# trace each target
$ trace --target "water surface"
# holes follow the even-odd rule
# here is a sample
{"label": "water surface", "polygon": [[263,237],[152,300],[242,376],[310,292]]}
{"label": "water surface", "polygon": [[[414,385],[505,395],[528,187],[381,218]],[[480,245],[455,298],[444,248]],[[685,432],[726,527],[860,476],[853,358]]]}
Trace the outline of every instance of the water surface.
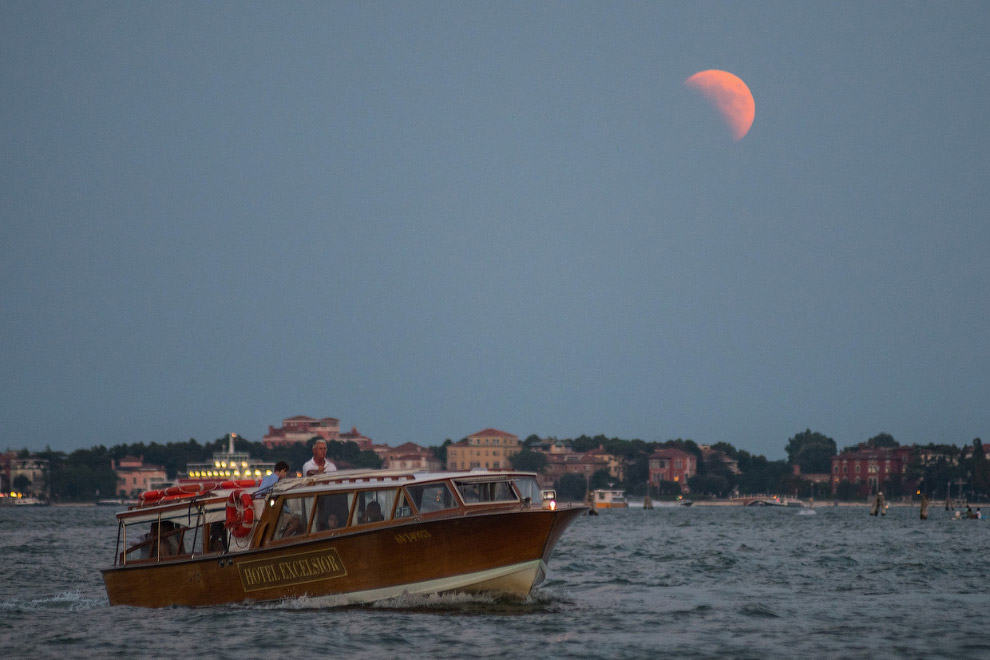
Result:
{"label": "water surface", "polygon": [[550,563],[547,581],[525,599],[457,596],[400,598],[355,608],[328,597],[196,609],[172,608],[154,610],[108,606],[99,569],[112,560],[116,531],[112,509],[97,507],[0,507],[0,647],[7,658],[186,657],[208,653],[210,658],[349,656],[353,657],[612,658],[990,658],[990,598],[987,593],[989,521],[952,521],[941,511],[920,522],[917,509],[892,508],[885,518],[873,518],[864,507],[801,509],[696,506],[604,511],[600,516],[579,518],[561,540]]}

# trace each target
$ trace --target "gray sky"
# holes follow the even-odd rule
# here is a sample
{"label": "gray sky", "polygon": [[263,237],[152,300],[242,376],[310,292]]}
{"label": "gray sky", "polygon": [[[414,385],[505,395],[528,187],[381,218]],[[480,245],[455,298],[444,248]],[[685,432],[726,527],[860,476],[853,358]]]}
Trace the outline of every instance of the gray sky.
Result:
{"label": "gray sky", "polygon": [[[808,427],[849,446],[885,431],[902,443],[990,441],[990,170],[990,2],[347,2],[343,3],[49,2],[5,0],[0,12],[0,447],[63,450],[128,442],[210,441],[232,431],[256,440],[287,415],[333,416],[380,442],[435,444],[493,426],[516,434],[725,441],[753,453],[782,459],[787,439]],[[688,75],[715,67],[743,78],[756,98],[756,119],[748,135],[736,143],[705,100],[682,85]]]}

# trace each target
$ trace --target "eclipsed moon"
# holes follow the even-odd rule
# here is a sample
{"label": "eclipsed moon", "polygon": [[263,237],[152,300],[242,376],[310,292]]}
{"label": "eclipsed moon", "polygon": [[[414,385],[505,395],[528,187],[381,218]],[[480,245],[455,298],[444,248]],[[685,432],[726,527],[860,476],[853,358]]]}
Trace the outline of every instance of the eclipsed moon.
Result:
{"label": "eclipsed moon", "polygon": [[720,70],[705,70],[694,74],[685,80],[684,85],[700,92],[715,108],[721,115],[728,126],[734,140],[738,141],[747,134],[755,119],[755,101],[748,87],[743,80],[731,73]]}

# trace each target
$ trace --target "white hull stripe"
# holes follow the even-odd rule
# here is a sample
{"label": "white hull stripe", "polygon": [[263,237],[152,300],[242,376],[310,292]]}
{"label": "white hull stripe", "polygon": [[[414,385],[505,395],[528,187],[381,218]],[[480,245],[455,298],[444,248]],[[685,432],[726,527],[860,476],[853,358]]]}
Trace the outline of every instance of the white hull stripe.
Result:
{"label": "white hull stripe", "polygon": [[[505,591],[519,594],[519,590],[507,586],[516,583],[524,583],[530,587],[545,569],[541,558],[502,567],[448,577],[369,590],[350,592],[339,595],[350,602],[365,603],[405,595],[430,594],[449,591],[464,590],[483,583],[506,580],[507,587]],[[489,590],[498,591],[497,585],[490,585]]]}

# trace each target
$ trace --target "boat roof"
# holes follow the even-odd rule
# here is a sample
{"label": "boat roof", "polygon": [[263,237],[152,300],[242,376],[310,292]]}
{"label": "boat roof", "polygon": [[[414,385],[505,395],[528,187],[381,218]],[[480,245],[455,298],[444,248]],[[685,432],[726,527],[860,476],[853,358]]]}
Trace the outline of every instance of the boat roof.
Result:
{"label": "boat roof", "polygon": [[[453,472],[433,472],[401,470],[378,470],[360,469],[356,470],[341,470],[330,473],[305,477],[286,477],[275,484],[269,497],[289,493],[319,493],[350,490],[357,488],[393,487],[452,479],[462,481],[480,482],[503,481],[510,479],[538,476],[533,472],[490,472],[483,469]],[[118,520],[136,523],[155,520],[164,515],[179,516],[186,514],[192,506],[223,509],[230,494],[238,490],[252,492],[257,489],[251,487],[233,488],[217,487],[193,497],[132,507],[117,514]]]}

